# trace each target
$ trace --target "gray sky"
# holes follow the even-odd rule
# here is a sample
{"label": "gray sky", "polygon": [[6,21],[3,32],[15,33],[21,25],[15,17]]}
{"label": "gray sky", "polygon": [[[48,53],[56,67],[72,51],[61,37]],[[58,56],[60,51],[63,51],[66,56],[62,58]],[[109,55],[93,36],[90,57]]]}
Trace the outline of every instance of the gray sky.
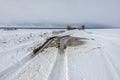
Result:
{"label": "gray sky", "polygon": [[28,23],[33,22],[31,23],[46,22],[73,22],[71,23],[78,22],[83,22],[94,23],[105,24],[113,26],[113,25],[118,26],[120,26],[120,0],[0,0],[0,23]]}

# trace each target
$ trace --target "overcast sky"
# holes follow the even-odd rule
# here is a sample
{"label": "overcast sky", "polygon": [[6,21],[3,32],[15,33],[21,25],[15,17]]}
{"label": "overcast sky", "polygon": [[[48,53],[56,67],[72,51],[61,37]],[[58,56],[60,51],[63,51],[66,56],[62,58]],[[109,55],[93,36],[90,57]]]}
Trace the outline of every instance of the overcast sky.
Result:
{"label": "overcast sky", "polygon": [[31,23],[48,22],[73,22],[71,23],[80,22],[96,23],[103,24],[112,25],[116,26],[120,26],[120,0],[0,0],[0,23],[28,23],[33,22]]}

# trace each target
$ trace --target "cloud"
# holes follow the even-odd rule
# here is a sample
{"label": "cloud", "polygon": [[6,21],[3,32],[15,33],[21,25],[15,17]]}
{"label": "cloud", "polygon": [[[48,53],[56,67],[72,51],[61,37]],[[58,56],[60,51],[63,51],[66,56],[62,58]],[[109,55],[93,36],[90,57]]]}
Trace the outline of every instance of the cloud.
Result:
{"label": "cloud", "polygon": [[86,22],[106,24],[120,26],[120,4],[119,6],[120,2],[119,0],[0,0],[0,23],[28,23],[33,22],[31,23],[48,22]]}

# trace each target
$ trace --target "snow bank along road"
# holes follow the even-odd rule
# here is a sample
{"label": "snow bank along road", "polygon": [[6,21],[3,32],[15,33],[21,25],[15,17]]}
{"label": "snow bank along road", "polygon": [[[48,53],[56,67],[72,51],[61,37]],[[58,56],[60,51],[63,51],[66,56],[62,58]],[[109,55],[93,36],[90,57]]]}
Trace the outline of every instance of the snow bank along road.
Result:
{"label": "snow bank along road", "polygon": [[[0,80],[120,80],[120,61],[119,63],[120,57],[120,48],[119,50],[120,44],[120,30],[113,29],[97,30],[93,29],[95,30],[91,30],[79,31],[80,30],[66,31],[65,33],[58,35],[61,36],[69,34],[73,37],[75,38],[79,38],[80,42],[79,44],[74,41],[68,43],[68,47],[66,48],[64,52],[63,52],[55,47],[49,47],[42,52],[38,54],[38,55],[26,62],[23,59],[33,50],[33,46],[37,46],[39,42],[39,45],[44,42],[45,42],[45,38],[40,37],[26,41],[28,43],[23,43],[17,47],[12,49],[5,49],[6,51],[1,50],[0,55]],[[18,63],[23,65],[19,67],[20,66],[9,68],[9,67],[14,65]],[[21,64],[21,60],[23,60],[22,63]],[[10,73],[9,71],[10,68]]]}

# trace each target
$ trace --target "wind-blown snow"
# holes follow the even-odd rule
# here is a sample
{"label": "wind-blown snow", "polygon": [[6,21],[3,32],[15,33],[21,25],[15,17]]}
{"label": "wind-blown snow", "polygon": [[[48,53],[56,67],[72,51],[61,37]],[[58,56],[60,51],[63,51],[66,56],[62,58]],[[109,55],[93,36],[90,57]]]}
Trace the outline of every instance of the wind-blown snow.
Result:
{"label": "wind-blown snow", "polygon": [[[80,31],[82,30],[78,30],[66,31],[65,33],[58,35],[61,36],[70,34],[71,36],[81,38],[83,42],[85,43],[78,46],[75,46],[67,47],[65,54],[61,54],[57,48],[53,47],[48,48],[44,50],[44,51],[40,53],[32,59],[31,59],[27,62],[23,64],[21,63],[20,62],[21,66],[20,68],[14,68],[16,69],[10,68],[13,70],[9,70],[10,65],[11,66],[19,62],[20,60],[31,52],[33,48],[29,48],[46,41],[44,37],[39,36],[39,34],[42,34],[47,31],[42,32],[38,30],[39,31],[26,32],[18,35],[18,32],[12,32],[15,34],[6,34],[10,32],[7,32],[1,31],[0,34],[4,35],[0,38],[1,41],[3,41],[2,39],[6,40],[6,45],[8,44],[9,47],[4,47],[6,51],[1,50],[2,48],[0,50],[0,80],[49,80],[120,80],[120,62],[119,64],[120,58],[120,48],[119,50],[120,44],[120,30],[118,29],[99,29],[101,30],[93,29],[89,29],[91,30]],[[7,37],[11,35],[15,35],[16,33],[19,37],[14,36],[13,39],[9,37],[10,41],[8,43]],[[24,41],[20,43],[18,43],[21,47],[17,47],[17,45],[15,41],[19,40],[20,38]],[[30,35],[30,32],[32,35],[36,35],[36,37],[31,37],[27,40],[24,40],[25,37]],[[11,45],[16,46],[16,48],[12,49],[9,48]],[[4,46],[5,43],[0,42]],[[48,37],[51,34],[47,34]],[[16,40],[14,41],[12,43],[12,40]]]}

